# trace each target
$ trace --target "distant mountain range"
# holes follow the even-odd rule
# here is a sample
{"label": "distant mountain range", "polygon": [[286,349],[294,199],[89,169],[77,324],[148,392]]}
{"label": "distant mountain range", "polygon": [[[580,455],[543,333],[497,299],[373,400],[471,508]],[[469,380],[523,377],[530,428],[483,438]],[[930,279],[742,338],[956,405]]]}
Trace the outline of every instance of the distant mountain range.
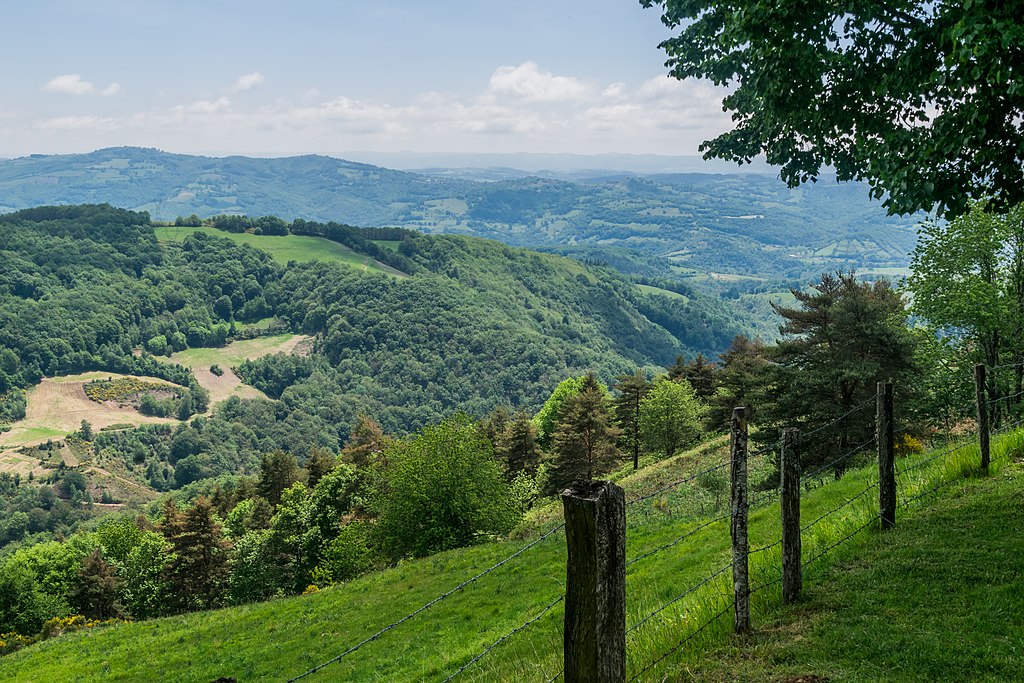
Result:
{"label": "distant mountain range", "polygon": [[[791,190],[769,174],[642,174],[586,169],[581,157],[559,165],[555,156],[526,158],[535,167],[548,160],[556,170],[543,172],[488,166],[434,167],[419,174],[315,155],[282,158],[208,157],[172,154],[152,149],[122,147],[71,155],[37,155],[0,161],[0,210],[7,211],[45,204],[109,203],[119,207],[149,211],[155,220],[173,220],[176,216],[221,214],[276,215],[286,219],[332,220],[362,226],[396,225],[424,231],[469,234],[493,238],[515,245],[555,249],[596,259],[623,247],[652,258],[679,275],[702,273],[715,278],[801,278],[828,269],[856,267],[864,272],[897,273],[905,267],[916,236],[912,220],[887,216],[880,203],[869,201],[866,186],[828,181]],[[613,158],[597,157],[595,163],[605,167],[623,166]],[[452,161],[472,162],[472,157],[452,157]]]}

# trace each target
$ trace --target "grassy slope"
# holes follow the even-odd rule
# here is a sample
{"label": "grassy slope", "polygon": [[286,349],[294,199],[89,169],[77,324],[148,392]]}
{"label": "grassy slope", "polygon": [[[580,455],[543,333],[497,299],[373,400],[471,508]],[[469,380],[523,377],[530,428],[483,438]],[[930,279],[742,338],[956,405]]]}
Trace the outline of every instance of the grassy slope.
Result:
{"label": "grassy slope", "polygon": [[[333,656],[522,546],[522,540],[487,544],[414,561],[313,595],[73,634],[32,647],[3,659],[0,680],[37,681],[62,680],[152,680],[207,681],[222,675],[245,680],[282,680]],[[307,680],[440,680],[510,629],[537,614],[564,589],[564,539],[557,534],[514,561]],[[627,579],[629,625],[728,562],[728,527],[724,521],[712,525],[674,548],[631,566]],[[546,680],[560,667],[562,610],[560,606],[464,673],[460,680]],[[702,507],[708,515],[721,486],[703,478],[677,493],[631,510],[628,523],[627,559],[696,527]],[[628,642],[631,673],[654,660],[725,605],[730,583],[728,571],[635,632]],[[619,480],[630,498],[722,457],[721,441],[716,447],[685,455]],[[805,558],[873,518],[876,506],[869,495],[804,534]],[[803,505],[804,520],[813,518],[858,493],[876,476],[871,464],[849,471],[843,480],[810,490]],[[703,661],[705,648],[721,643],[729,630],[729,619],[719,619],[682,650],[651,671],[647,679],[676,678]],[[966,448],[901,479],[903,495],[911,495],[946,477],[959,476],[977,457],[976,449]],[[778,521],[774,504],[751,512],[751,547],[766,545],[778,538]],[[772,550],[752,557],[752,585],[776,576],[778,555]],[[755,628],[764,624],[763,614],[777,612],[777,587],[754,595]],[[817,566],[843,560],[846,554],[877,543],[873,531],[860,534]],[[903,582],[903,576],[891,576],[892,583]],[[997,448],[996,463],[1006,459]]]}
{"label": "grassy slope", "polygon": [[360,254],[341,244],[319,237],[295,235],[278,236],[272,235],[256,235],[245,233],[232,233],[208,227],[187,227],[174,226],[154,228],[159,241],[172,242],[181,242],[189,235],[195,232],[201,232],[212,236],[229,239],[240,244],[246,244],[270,253],[278,263],[285,264],[290,261],[307,262],[316,260],[341,263],[358,269],[386,273],[392,275],[405,275],[398,271],[367,256]]}
{"label": "grassy slope", "polygon": [[922,511],[900,520],[895,532],[874,535],[853,553],[849,552],[808,590],[797,608],[773,611],[756,634],[712,653],[690,672],[699,681],[777,681],[815,675],[833,682],[946,680],[953,681],[1019,681],[1024,660],[1024,590],[1024,521],[1021,516],[1024,467],[1015,462],[993,478],[967,480],[949,487],[944,498],[930,498]]}

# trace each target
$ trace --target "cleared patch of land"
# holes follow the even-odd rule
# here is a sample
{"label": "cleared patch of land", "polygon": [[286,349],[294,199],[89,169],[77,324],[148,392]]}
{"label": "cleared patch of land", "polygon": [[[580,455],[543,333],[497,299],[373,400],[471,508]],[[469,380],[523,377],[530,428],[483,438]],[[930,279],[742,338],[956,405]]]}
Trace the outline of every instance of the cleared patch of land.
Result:
{"label": "cleared patch of land", "polygon": [[[190,368],[199,383],[210,392],[210,407],[234,395],[244,399],[251,398],[267,398],[263,392],[242,383],[230,368],[246,360],[253,360],[266,355],[300,353],[311,340],[309,336],[288,334],[283,334],[236,341],[219,348],[200,348],[190,349],[173,354],[168,361]],[[216,375],[209,369],[216,364],[224,373],[220,376]]]}
{"label": "cleared patch of land", "polygon": [[644,292],[650,294],[655,294],[665,296],[671,298],[677,298],[685,301],[689,301],[688,297],[680,293],[648,285],[638,284],[635,287]]}
{"label": "cleared patch of land", "polygon": [[[35,445],[53,438],[60,438],[80,428],[82,420],[87,420],[95,430],[115,424],[174,423],[174,419],[145,416],[131,408],[118,406],[110,402],[98,403],[87,398],[83,387],[86,382],[98,379],[116,379],[126,376],[115,373],[103,372],[90,372],[81,374],[43,379],[40,384],[28,390],[27,397],[26,418],[12,423],[10,431],[0,435],[0,444],[7,447]],[[157,384],[172,384],[161,379],[147,377],[143,380]]]}
{"label": "cleared patch of land", "polygon": [[256,235],[248,233],[232,233],[208,227],[191,227],[170,226],[154,228],[158,240],[166,242],[181,242],[193,233],[199,232],[216,237],[229,239],[240,244],[245,244],[268,252],[279,263],[285,264],[291,261],[305,262],[316,261],[341,263],[365,271],[379,272],[398,277],[406,277],[406,274],[336,242],[319,237],[296,235]]}

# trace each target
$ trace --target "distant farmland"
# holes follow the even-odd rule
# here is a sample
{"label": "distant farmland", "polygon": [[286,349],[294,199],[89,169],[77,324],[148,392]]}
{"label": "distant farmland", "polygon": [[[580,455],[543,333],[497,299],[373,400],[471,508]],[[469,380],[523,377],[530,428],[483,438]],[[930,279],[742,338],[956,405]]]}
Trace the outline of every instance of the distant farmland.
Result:
{"label": "distant farmland", "polygon": [[370,257],[356,252],[341,244],[321,237],[294,235],[277,236],[273,235],[258,235],[247,233],[232,233],[209,227],[192,227],[168,226],[155,228],[156,237],[163,242],[182,242],[188,235],[199,232],[215,237],[226,238],[240,244],[244,244],[266,251],[279,263],[285,264],[290,261],[305,262],[317,261],[341,263],[365,271],[372,271],[401,277],[405,274]]}

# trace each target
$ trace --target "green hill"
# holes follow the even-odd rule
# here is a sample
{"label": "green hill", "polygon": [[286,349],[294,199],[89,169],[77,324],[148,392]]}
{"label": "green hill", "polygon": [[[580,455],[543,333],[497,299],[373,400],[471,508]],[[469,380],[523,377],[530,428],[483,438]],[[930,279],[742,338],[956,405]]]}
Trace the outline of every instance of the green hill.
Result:
{"label": "green hill", "polygon": [[[956,652],[978,658],[950,669],[931,668],[933,681],[952,671],[979,671],[995,679],[1021,662],[1012,637],[986,647],[980,633],[1005,626],[1006,607],[1020,601],[1011,591],[1017,571],[989,560],[1011,557],[1021,543],[998,518],[997,510],[1020,496],[1017,477],[969,484],[975,503],[962,494],[951,503],[941,494],[901,510],[896,533],[864,532],[825,556],[816,567],[853,568],[845,594],[832,572],[810,571],[806,580],[812,607],[826,595],[838,597],[836,625],[824,624],[824,639],[794,646],[807,659],[782,662],[786,670],[823,665],[818,657],[835,657],[828,638],[843,638],[850,648],[828,666],[839,675],[850,662],[877,651],[912,680],[911,664],[947,642],[960,648],[945,656],[951,661]],[[481,545],[413,561],[318,593],[246,606],[77,632],[39,644],[3,658],[0,680],[37,681],[211,680],[223,675],[243,680],[283,680],[297,675],[362,641],[524,546],[523,539]],[[345,658],[305,680],[441,680],[515,626],[544,615],[461,674],[460,680],[499,681],[547,680],[560,669],[562,612],[556,601],[564,582],[564,539],[557,533],[544,539],[535,531],[527,537],[539,542],[520,557],[481,576],[427,610],[399,624]],[[627,573],[627,625],[633,623],[728,560],[729,527],[721,522],[705,525],[725,504],[701,478],[630,508],[627,527],[627,560],[689,534],[685,542],[637,562]],[[731,586],[727,572],[702,585],[643,626],[628,640],[629,670],[636,673],[721,609]],[[905,500],[972,470],[978,451],[965,447],[942,459],[923,453],[901,463],[900,491]],[[716,448],[690,452],[619,479],[630,500],[722,458],[723,441]],[[950,616],[923,624],[906,610],[917,599],[937,610],[951,599],[944,587],[976,582],[976,571],[984,571],[988,584],[1007,598],[999,613],[964,601]],[[804,533],[805,558],[824,552],[877,515],[877,502],[867,497]],[[651,677],[688,677],[695,666],[724,673],[729,665],[706,665],[706,649],[724,642],[730,620],[718,619],[684,650],[651,671]],[[869,463],[804,494],[804,520],[827,513],[875,479],[877,467]],[[751,547],[769,546],[779,533],[776,506],[767,502],[751,513]],[[780,622],[775,588],[754,595],[755,629]],[[752,586],[772,579],[779,562],[777,550],[752,556]],[[1019,434],[995,439],[994,471],[1020,455]],[[970,613],[977,630],[966,647],[957,615]],[[873,570],[889,586],[880,591],[856,588]],[[558,519],[558,507],[540,511],[532,520],[542,529]],[[794,648],[788,633],[769,634],[779,648]],[[767,473],[755,459],[752,482],[755,486]],[[877,680],[880,669],[865,666],[861,680]],[[907,653],[900,643],[927,646],[921,653]],[[888,600],[881,614],[858,611]],[[886,559],[890,565],[869,567],[872,558]],[[877,628],[884,628],[891,640],[876,639]],[[843,619],[859,628],[842,634]],[[993,605],[993,595],[987,592],[984,605]],[[957,510],[978,513],[962,519]],[[1000,658],[989,661],[994,646]]]}
{"label": "green hill", "polygon": [[337,220],[364,226],[394,225],[430,232],[458,233],[493,238],[515,246],[604,249],[623,247],[659,258],[677,274],[742,274],[764,278],[810,279],[823,271],[852,267],[862,270],[905,268],[916,237],[912,220],[888,217],[879,203],[870,202],[866,186],[823,181],[793,190],[774,178],[750,174],[669,174],[598,178],[574,183],[553,178],[513,177],[493,183],[408,173],[321,156],[260,159],[241,157],[214,158],[172,154],[150,149],[122,147],[75,155],[35,156],[0,161],[0,208],[18,209],[41,204],[103,202],[150,213],[155,219],[166,220],[195,213],[202,217],[218,214],[276,215],[286,219]]}

